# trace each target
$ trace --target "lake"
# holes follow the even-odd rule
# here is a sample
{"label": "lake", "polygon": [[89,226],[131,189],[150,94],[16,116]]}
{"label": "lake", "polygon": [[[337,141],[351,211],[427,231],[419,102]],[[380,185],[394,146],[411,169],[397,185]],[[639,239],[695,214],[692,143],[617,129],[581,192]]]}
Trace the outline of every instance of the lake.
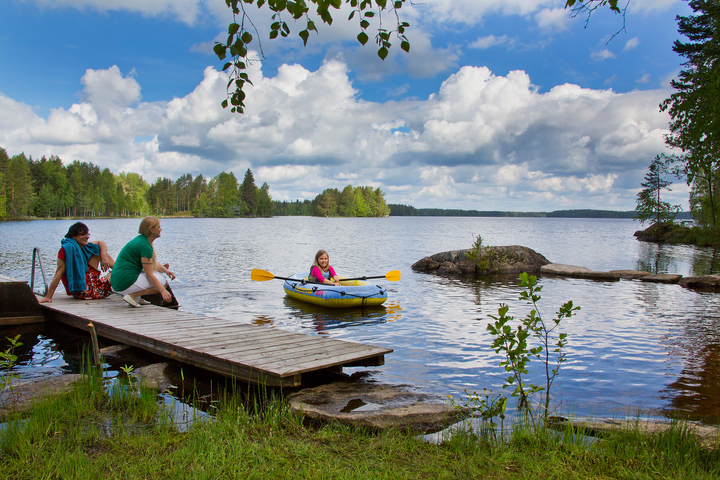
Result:
{"label": "lake", "polygon": [[[542,254],[552,262],[583,266],[594,270],[641,269],[661,273],[678,273],[688,276],[720,273],[720,259],[715,249],[640,243],[631,235],[642,226],[629,219],[585,219],[442,217],[340,218],[277,217],[265,219],[164,219],[162,237],[155,242],[159,261],[168,262],[178,277],[171,285],[183,310],[247,323],[393,348],[383,367],[344,369],[348,373],[364,371],[369,381],[401,385],[439,397],[489,389],[500,391],[506,373],[498,365],[503,358],[489,348],[493,340],[485,328],[501,303],[507,303],[516,319],[525,316],[530,308],[518,299],[517,280],[511,277],[471,278],[441,276],[411,271],[410,265],[422,258],[442,251],[469,248],[479,233],[485,245],[524,245]],[[562,325],[568,334],[567,359],[552,389],[561,412],[597,416],[675,417],[717,423],[720,419],[720,294],[693,291],[677,286],[625,280],[615,283],[541,276],[540,312],[548,321],[564,301],[571,300],[583,309]],[[395,268],[403,273],[400,282],[377,281],[387,287],[389,297],[384,307],[367,310],[323,310],[285,298],[281,280],[253,282],[249,272],[255,267],[283,276],[308,271],[316,250],[328,250],[330,262],[341,276],[383,275]],[[0,274],[30,280],[32,246],[40,247],[48,279],[53,275],[59,242],[73,221],[0,222]],[[28,376],[53,375],[74,369],[60,351],[74,333],[47,327],[22,327],[23,339],[32,339],[33,349],[22,356],[20,370]],[[137,233],[139,219],[121,220],[87,220],[92,240],[105,239],[113,256]],[[541,384],[545,381],[540,362],[530,365],[530,381]],[[7,336],[15,331],[7,328],[0,333]]]}

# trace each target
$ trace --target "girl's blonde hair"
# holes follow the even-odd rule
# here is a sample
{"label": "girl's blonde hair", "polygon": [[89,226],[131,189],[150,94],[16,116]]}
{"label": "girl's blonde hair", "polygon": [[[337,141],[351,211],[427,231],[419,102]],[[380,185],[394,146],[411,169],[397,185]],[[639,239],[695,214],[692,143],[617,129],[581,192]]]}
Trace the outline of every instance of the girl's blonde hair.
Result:
{"label": "girl's blonde hair", "polygon": [[160,220],[156,217],[151,216],[147,216],[142,219],[139,228],[138,233],[139,233],[147,237],[149,237],[151,233],[151,229],[159,224]]}
{"label": "girl's blonde hair", "polygon": [[316,253],[314,261],[313,266],[317,267],[322,271],[323,269],[319,266],[318,262],[318,258],[323,255],[323,254],[328,255],[328,268],[329,266],[329,255],[326,251],[321,249]]}
{"label": "girl's blonde hair", "polygon": [[[142,220],[139,227],[138,233],[143,235],[149,237],[151,233],[151,228],[159,225],[160,221],[157,217],[149,216],[145,216]],[[153,244],[150,245],[153,247],[153,268],[157,262],[155,249]]]}

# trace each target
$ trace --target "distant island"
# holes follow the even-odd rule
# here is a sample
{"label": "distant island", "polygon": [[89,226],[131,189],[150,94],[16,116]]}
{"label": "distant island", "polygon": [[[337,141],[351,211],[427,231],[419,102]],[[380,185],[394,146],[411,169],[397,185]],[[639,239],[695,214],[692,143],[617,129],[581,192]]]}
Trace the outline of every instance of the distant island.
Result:
{"label": "distant island", "polygon": [[[622,211],[581,209],[575,210],[561,210],[549,212],[524,212],[502,211],[486,211],[454,209],[422,208],[416,208],[411,206],[394,204],[389,204],[390,210],[390,216],[451,216],[474,217],[527,217],[550,218],[633,218],[637,217],[637,211]],[[691,212],[680,212],[676,218],[681,219],[692,219]]]}

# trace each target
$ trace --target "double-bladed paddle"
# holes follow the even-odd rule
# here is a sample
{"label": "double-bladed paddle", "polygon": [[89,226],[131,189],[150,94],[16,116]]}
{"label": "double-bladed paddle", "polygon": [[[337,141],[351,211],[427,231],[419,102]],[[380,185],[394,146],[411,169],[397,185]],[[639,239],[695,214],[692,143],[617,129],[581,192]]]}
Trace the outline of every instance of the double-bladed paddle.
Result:
{"label": "double-bladed paddle", "polygon": [[[251,279],[255,281],[265,281],[274,279],[278,279],[292,281],[304,281],[301,279],[297,279],[277,276],[267,271],[259,269],[253,269],[251,272]],[[393,270],[382,276],[368,276],[349,278],[341,278],[340,281],[363,280],[382,278],[384,278],[390,281],[397,281],[401,279],[401,274],[399,270]],[[305,281],[305,283],[321,283],[319,282],[311,282]]]}

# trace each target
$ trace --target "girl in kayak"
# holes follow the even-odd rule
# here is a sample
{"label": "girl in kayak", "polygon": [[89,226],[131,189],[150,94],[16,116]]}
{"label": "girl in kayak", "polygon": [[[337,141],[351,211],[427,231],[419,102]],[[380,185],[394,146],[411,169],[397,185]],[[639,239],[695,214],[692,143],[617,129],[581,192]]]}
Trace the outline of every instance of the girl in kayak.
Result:
{"label": "girl in kayak", "polygon": [[328,253],[324,250],[319,250],[315,256],[315,260],[312,266],[308,280],[312,282],[316,282],[338,286],[340,286],[339,278],[331,265],[329,265],[329,258]]}

